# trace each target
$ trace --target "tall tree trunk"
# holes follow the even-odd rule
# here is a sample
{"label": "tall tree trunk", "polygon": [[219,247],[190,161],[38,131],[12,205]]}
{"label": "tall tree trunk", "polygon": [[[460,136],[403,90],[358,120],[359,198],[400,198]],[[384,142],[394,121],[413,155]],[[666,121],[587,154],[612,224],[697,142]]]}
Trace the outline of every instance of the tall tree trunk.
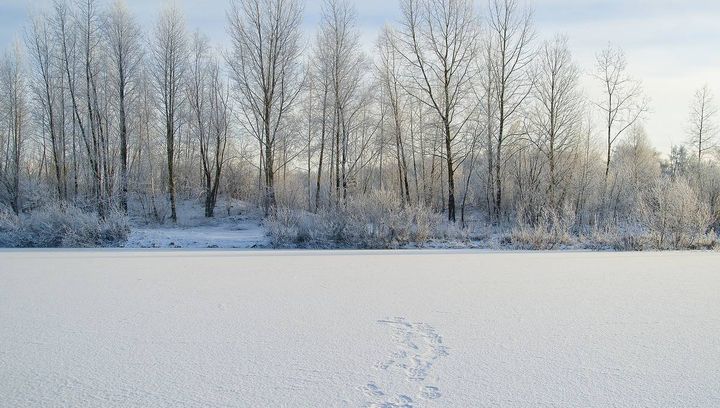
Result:
{"label": "tall tree trunk", "polygon": [[321,186],[321,180],[323,167],[323,163],[325,147],[326,132],[326,128],[327,98],[328,90],[327,85],[324,90],[322,114],[321,131],[321,136],[319,157],[319,161],[316,180],[315,199],[315,212],[317,212],[319,207],[320,196]]}
{"label": "tall tree trunk", "polygon": [[[119,110],[120,144],[121,175],[120,202],[120,206],[121,210],[124,214],[128,213],[128,154],[127,150],[128,146],[125,100],[125,86],[124,79],[121,79],[119,90]],[[124,73],[121,65],[120,72],[121,78],[124,78]]]}
{"label": "tall tree trunk", "polygon": [[451,141],[451,131],[450,124],[446,119],[444,124],[445,128],[445,146],[447,157],[446,156],[447,167],[448,189],[447,207],[448,213],[448,220],[451,222],[456,222],[455,192],[454,169]]}
{"label": "tall tree trunk", "polygon": [[168,182],[168,190],[170,198],[171,212],[171,219],[173,223],[177,223],[176,198],[174,167],[174,132],[172,123],[168,123],[166,131],[166,148],[167,160]]}

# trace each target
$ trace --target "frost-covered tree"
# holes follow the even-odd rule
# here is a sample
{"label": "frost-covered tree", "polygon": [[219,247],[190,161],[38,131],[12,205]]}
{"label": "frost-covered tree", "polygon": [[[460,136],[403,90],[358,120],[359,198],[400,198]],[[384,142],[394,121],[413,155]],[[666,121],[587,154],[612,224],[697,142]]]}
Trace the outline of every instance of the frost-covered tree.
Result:
{"label": "frost-covered tree", "polygon": [[395,150],[399,190],[399,195],[405,202],[410,202],[410,189],[408,179],[408,170],[403,128],[405,120],[404,115],[405,99],[400,82],[402,73],[402,61],[395,44],[395,34],[393,30],[386,26],[379,37],[377,47],[379,54],[378,74],[383,91],[383,103],[387,104],[390,112]]}
{"label": "frost-covered tree", "polygon": [[0,148],[2,152],[0,166],[0,179],[7,193],[10,206],[16,215],[21,212],[21,176],[24,150],[28,136],[29,107],[28,92],[25,71],[25,64],[20,43],[16,42],[11,52],[6,53],[0,61],[0,127]]}
{"label": "frost-covered tree", "polygon": [[[26,47],[30,56],[31,76],[30,87],[33,92],[36,105],[35,110],[37,115],[41,117],[42,150],[44,158],[49,145],[55,188],[58,200],[64,200],[66,196],[63,156],[62,151],[63,142],[59,129],[58,122],[61,116],[58,95],[62,88],[62,74],[58,75],[56,64],[58,49],[57,38],[51,26],[52,21],[49,15],[42,13],[38,13],[32,17],[26,33]],[[65,43],[64,37],[60,37],[61,44]]]}
{"label": "frost-covered tree", "polygon": [[622,49],[613,46],[609,46],[596,54],[596,69],[594,75],[601,86],[604,99],[596,104],[603,116],[607,140],[605,178],[609,176],[614,144],[625,132],[636,124],[648,110],[648,101],[643,92],[641,83],[630,76],[627,71],[627,63],[625,55]]}
{"label": "frost-covered tree", "polygon": [[714,97],[707,84],[704,86],[696,91],[690,108],[688,133],[689,133],[689,144],[694,147],[699,161],[703,160],[703,154],[718,147],[715,140],[718,130],[717,118],[718,110],[715,104]]}
{"label": "frost-covered tree", "polygon": [[120,151],[120,177],[119,206],[125,214],[128,209],[128,176],[129,114],[128,110],[130,106],[129,100],[134,97],[133,93],[137,90],[137,77],[143,57],[143,49],[141,43],[141,29],[133,16],[121,0],[116,0],[108,13],[104,27],[111,65],[118,118],[118,127]]}
{"label": "frost-covered tree", "polygon": [[155,89],[157,93],[158,109],[162,114],[165,137],[167,164],[167,186],[170,200],[172,221],[177,223],[175,172],[176,136],[182,123],[181,118],[185,98],[182,89],[184,85],[188,62],[188,47],[184,21],[180,11],[175,5],[169,5],[163,11],[156,22],[152,47],[152,72]]}
{"label": "frost-covered tree", "polygon": [[629,136],[618,144],[615,152],[612,170],[607,193],[611,199],[608,203],[609,213],[614,220],[627,221],[633,221],[637,219],[642,198],[661,176],[661,165],[660,154],[653,148],[643,127],[637,125],[630,131]]}
{"label": "frost-covered tree", "polygon": [[696,193],[684,179],[674,180],[663,179],[653,184],[641,206],[643,223],[650,232],[655,242],[655,247],[662,249],[678,249],[692,247],[696,245],[700,238],[706,234],[712,219],[708,206],[699,199]]}
{"label": "frost-covered tree", "polygon": [[219,189],[230,127],[230,106],[228,86],[221,73],[219,62],[212,52],[207,39],[199,33],[195,33],[192,40],[191,55],[188,73],[187,98],[190,109],[190,115],[189,126],[199,144],[202,175],[205,200],[205,217],[213,217]]}
{"label": "frost-covered tree", "polygon": [[542,46],[538,56],[538,67],[533,89],[533,105],[530,115],[530,139],[544,157],[547,164],[548,179],[547,186],[547,204],[551,210],[556,210],[559,204],[560,188],[568,183],[568,177],[571,173],[569,166],[571,161],[564,159],[572,153],[578,144],[582,115],[582,99],[578,88],[579,70],[574,64],[565,37],[556,37],[552,42],[546,41]]}
{"label": "frost-covered tree", "polygon": [[477,102],[473,94],[472,84],[477,73],[475,61],[479,54],[480,35],[478,19],[471,0],[401,0],[402,17],[396,41],[398,52],[409,67],[408,80],[404,87],[405,91],[419,102],[427,106],[434,116],[441,132],[445,173],[447,181],[447,209],[448,221],[456,222],[456,201],[455,174],[458,165],[455,148],[475,113]]}
{"label": "frost-covered tree", "polygon": [[276,204],[275,182],[276,160],[276,143],[288,124],[288,117],[300,90],[301,80],[300,47],[302,15],[302,6],[298,0],[237,0],[232,2],[228,14],[229,30],[232,42],[232,51],[226,60],[232,71],[244,129],[257,140],[261,147],[262,167],[264,175],[264,196],[263,203],[266,214],[273,212]]}
{"label": "frost-covered tree", "polygon": [[[327,76],[329,91],[328,108],[333,109],[329,116],[333,119],[329,126],[331,133],[330,181],[334,184],[331,189],[334,193],[334,202],[337,207],[347,197],[349,181],[357,163],[350,158],[354,127],[359,121],[358,115],[363,105],[365,94],[363,84],[366,61],[360,46],[356,11],[348,0],[328,0],[323,3],[317,46],[317,58],[324,60],[322,73]],[[360,142],[360,150],[364,150],[366,139],[357,138]],[[358,158],[363,152],[357,152]]]}
{"label": "frost-covered tree", "polygon": [[[675,147],[663,161],[640,124],[649,106],[639,81],[631,77],[623,51],[613,46],[598,52],[593,75],[603,94],[590,109],[584,101],[580,71],[573,62],[568,39],[561,36],[536,45],[531,8],[522,0],[489,0],[480,17],[472,0],[399,0],[401,18],[383,27],[370,54],[364,53],[361,19],[350,0],[324,0],[307,47],[301,0],[231,0],[227,21],[228,51],[213,48],[200,30],[188,37],[179,9],[167,6],[146,33],[123,1],[57,0],[37,7],[26,27],[24,43],[6,52],[0,67],[0,198],[4,208],[20,214],[18,220],[43,207],[82,207],[101,222],[121,213],[177,222],[177,206],[203,200],[205,216],[215,216],[219,201],[241,199],[264,209],[267,217],[301,224],[307,220],[326,229],[320,236],[333,236],[341,225],[364,246],[363,231],[404,242],[398,221],[413,223],[409,230],[439,227],[435,231],[492,227],[500,231],[517,230],[558,240],[601,233],[623,240],[628,230],[654,235],[656,220],[667,220],[662,203],[684,203],[676,192],[691,190],[699,205],[708,207],[712,226],[720,227],[720,152],[717,148],[717,110],[709,87],[699,89],[691,104],[687,147]],[[663,238],[652,245],[670,247],[676,239]],[[443,214],[449,222],[462,221],[451,229],[441,224]],[[679,246],[696,245],[695,240],[681,239]],[[655,189],[668,179],[673,186]],[[703,232],[699,222],[688,228]]]}
{"label": "frost-covered tree", "polygon": [[494,111],[496,123],[495,135],[490,148],[494,151],[492,177],[494,181],[493,210],[495,217],[499,218],[502,210],[503,188],[503,166],[506,161],[505,152],[508,143],[524,132],[515,122],[522,113],[522,109],[533,88],[534,74],[532,65],[535,55],[532,45],[535,36],[532,21],[532,13],[530,9],[522,7],[518,0],[491,0],[487,14],[488,50],[486,63],[490,71],[490,88],[495,106]]}

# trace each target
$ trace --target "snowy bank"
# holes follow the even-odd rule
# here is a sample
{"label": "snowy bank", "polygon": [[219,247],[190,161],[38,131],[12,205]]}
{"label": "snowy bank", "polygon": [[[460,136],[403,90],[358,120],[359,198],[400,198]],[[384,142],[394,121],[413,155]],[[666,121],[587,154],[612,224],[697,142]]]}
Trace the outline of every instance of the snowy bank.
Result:
{"label": "snowy bank", "polygon": [[224,406],[383,406],[442,407],[491,406],[574,406],[593,407],[680,406],[711,407],[720,405],[720,278],[718,253],[485,253],[470,251],[290,251],[66,250],[62,251],[3,251],[0,259],[0,401],[12,407],[65,406],[219,407]]}

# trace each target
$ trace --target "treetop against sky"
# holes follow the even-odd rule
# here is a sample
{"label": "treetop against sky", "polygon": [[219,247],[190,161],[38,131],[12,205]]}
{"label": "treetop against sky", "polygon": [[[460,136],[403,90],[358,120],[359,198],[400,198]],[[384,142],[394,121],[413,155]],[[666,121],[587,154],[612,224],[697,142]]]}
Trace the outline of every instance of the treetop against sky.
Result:
{"label": "treetop against sky", "polygon": [[[643,81],[644,88],[651,101],[650,110],[644,122],[650,138],[657,148],[667,153],[671,145],[685,142],[687,138],[686,124],[689,104],[695,91],[704,84],[708,84],[711,90],[720,92],[720,53],[713,52],[720,38],[717,22],[720,18],[720,2],[712,0],[605,0],[536,0],[527,2],[533,9],[536,29],[539,39],[551,38],[558,33],[567,35],[573,56],[585,75],[580,79],[583,89],[592,98],[598,92],[597,85],[588,74],[594,67],[596,53],[610,43],[624,48],[632,75]],[[184,12],[189,30],[199,30],[208,35],[217,47],[226,48],[230,40],[226,32],[226,16],[229,0],[175,0]],[[382,26],[387,22],[396,22],[400,16],[399,2],[392,0],[351,0],[355,6],[364,47],[369,54],[374,53],[374,44]],[[1,0],[0,5],[0,49],[8,49],[16,37],[21,39],[30,14],[51,4],[52,0]],[[146,29],[150,29],[165,1],[126,0],[126,4]],[[322,0],[306,0],[304,15],[304,30],[309,42],[319,22]],[[485,12],[487,2],[480,0],[475,5],[481,14]]]}

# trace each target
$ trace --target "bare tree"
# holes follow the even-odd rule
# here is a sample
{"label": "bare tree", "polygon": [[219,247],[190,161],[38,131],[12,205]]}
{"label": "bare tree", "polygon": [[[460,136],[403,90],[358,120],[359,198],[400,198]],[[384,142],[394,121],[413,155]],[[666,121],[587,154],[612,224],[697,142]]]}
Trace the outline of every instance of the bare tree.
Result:
{"label": "bare tree", "polygon": [[168,191],[170,196],[171,212],[171,220],[177,223],[175,177],[174,169],[176,139],[176,135],[182,123],[180,119],[181,111],[184,101],[182,89],[187,69],[188,48],[184,22],[180,12],[174,5],[169,5],[162,13],[157,21],[155,29],[154,42],[152,49],[153,63],[153,75],[160,108],[164,120],[167,163]]}
{"label": "bare tree", "polygon": [[561,36],[544,43],[539,54],[539,64],[534,89],[534,105],[530,117],[531,130],[530,136],[533,143],[547,161],[548,169],[547,205],[553,210],[558,210],[558,190],[561,184],[567,184],[567,177],[571,173],[568,168],[558,169],[562,158],[577,146],[581,122],[582,102],[578,89],[579,71],[572,61],[566,38]]}
{"label": "bare tree", "polygon": [[205,192],[206,197],[205,210],[205,215],[211,218],[214,214],[214,209],[216,205],[222,172],[225,161],[225,155],[230,127],[231,113],[229,95],[229,84],[222,78],[219,62],[212,58],[209,67],[209,107],[210,111],[208,140],[201,144],[201,152],[203,167],[203,172],[205,176]]}
{"label": "bare tree", "polygon": [[633,220],[638,217],[641,203],[644,195],[646,195],[661,175],[660,154],[651,146],[646,133],[641,125],[637,124],[631,128],[628,136],[618,143],[615,152],[612,182],[607,190],[606,194],[610,200],[607,204],[614,220]]}
{"label": "bare tree", "polygon": [[379,59],[380,59],[378,68],[380,80],[385,92],[386,97],[384,102],[389,105],[392,116],[392,121],[394,136],[400,196],[405,202],[410,202],[410,197],[407,162],[403,137],[403,114],[404,108],[401,93],[400,76],[402,75],[401,68],[401,58],[397,50],[394,37],[395,33],[391,28],[386,26],[381,33],[378,43]]}
{"label": "bare tree", "polygon": [[481,57],[477,60],[479,73],[476,89],[475,87],[480,112],[478,116],[480,121],[484,126],[483,132],[485,137],[482,146],[484,152],[486,168],[485,181],[485,202],[488,219],[492,219],[495,214],[495,197],[494,178],[493,174],[495,169],[494,162],[495,155],[494,150],[496,134],[497,111],[498,105],[495,101],[495,79],[492,62],[494,57],[494,52],[490,41],[484,41],[481,47]]}
{"label": "bare tree", "polygon": [[330,65],[328,60],[324,56],[324,52],[322,31],[318,32],[315,46],[313,62],[314,62],[313,68],[314,78],[318,85],[318,94],[321,95],[320,99],[320,135],[317,172],[316,177],[314,207],[315,211],[319,210],[324,158],[326,154],[327,135],[329,126],[328,116],[329,106],[329,99],[331,88],[331,76],[329,75]]}
{"label": "bare tree", "polygon": [[85,0],[74,3],[75,8],[70,8],[67,3],[59,0],[54,2],[54,13],[51,22],[55,25],[52,34],[56,40],[52,42],[54,48],[53,61],[58,72],[54,74],[55,81],[59,81],[55,87],[54,92],[60,106],[53,110],[58,113],[49,116],[58,146],[56,162],[62,162],[61,166],[56,165],[56,171],[62,179],[58,187],[61,198],[67,195],[65,155],[66,147],[65,137],[66,131],[66,91],[70,97],[70,109],[72,113],[73,140],[72,146],[76,196],[78,183],[78,160],[79,154],[76,150],[75,127],[79,128],[86,161],[91,179],[90,188],[97,211],[101,218],[105,216],[112,200],[114,173],[114,154],[109,137],[111,114],[109,107],[109,71],[103,68],[108,65],[105,45],[99,33],[103,25],[102,16],[94,0]]}
{"label": "bare tree", "polygon": [[[154,128],[158,122],[162,123],[154,98],[154,81],[151,75],[149,66],[143,64],[138,75],[138,98],[133,101],[137,116],[135,115],[138,139],[135,145],[135,167],[134,180],[137,185],[143,187],[140,204],[157,221],[161,221],[164,217],[158,204],[158,182],[163,176],[155,164],[162,161],[164,152],[152,148],[158,145],[162,145],[155,140],[157,136]],[[165,135],[159,135],[163,140]]]}
{"label": "bare tree", "polygon": [[276,203],[275,188],[275,143],[300,90],[301,80],[300,49],[302,10],[300,2],[296,0],[236,0],[231,3],[231,8],[228,13],[229,27],[233,49],[227,60],[233,73],[241,109],[244,119],[243,124],[248,132],[257,139],[261,147],[264,168],[265,182],[264,206],[266,215],[273,211]]}
{"label": "bare tree", "polygon": [[643,114],[648,110],[648,100],[644,97],[642,87],[640,82],[630,77],[627,72],[627,62],[623,51],[619,48],[609,46],[596,55],[596,71],[595,76],[602,86],[605,100],[596,104],[603,114],[607,136],[607,143],[605,176],[606,182],[610,172],[612,149],[616,140],[641,119]]}
{"label": "bare tree", "polygon": [[331,141],[332,145],[330,167],[331,181],[334,173],[335,206],[339,204],[341,198],[346,198],[348,182],[348,147],[353,119],[362,106],[357,102],[361,96],[361,85],[365,63],[365,57],[361,52],[357,29],[357,18],[354,8],[347,0],[326,0],[323,4],[317,48],[319,52],[318,58],[325,60],[323,72],[327,77],[329,88],[329,104],[333,108],[331,128],[333,137]]}
{"label": "bare tree", "polygon": [[133,16],[129,12],[122,0],[115,0],[109,13],[105,27],[113,71],[115,92],[117,93],[117,100],[119,127],[120,157],[120,209],[127,214],[128,174],[128,95],[133,92],[136,78],[142,58],[142,50],[140,38],[141,31]]}
{"label": "bare tree", "polygon": [[[87,140],[86,131],[86,120],[82,109],[81,92],[78,78],[80,74],[80,57],[81,49],[80,42],[79,23],[72,18],[70,9],[67,3],[61,0],[54,0],[54,33],[59,41],[59,48],[58,52],[60,64],[59,72],[61,88],[62,104],[65,105],[66,92],[70,97],[70,105],[72,128],[73,186],[73,198],[78,199],[79,181],[79,163],[82,159],[77,136],[78,127],[83,141]],[[60,108],[61,115],[58,115],[58,120],[61,124],[60,129],[64,129],[65,106]],[[61,130],[57,138],[62,139],[63,132]],[[62,196],[68,193],[63,189]]]}
{"label": "bare tree", "polygon": [[27,131],[29,115],[25,73],[21,48],[19,43],[15,43],[13,51],[6,54],[0,66],[0,101],[4,102],[0,106],[6,118],[4,127],[7,131],[7,136],[0,147],[3,151],[3,160],[0,164],[0,175],[9,195],[11,208],[18,215],[21,210],[20,176],[23,156],[23,149]]}
{"label": "bare tree", "polygon": [[465,130],[465,125],[473,116],[476,104],[472,97],[472,82],[476,73],[474,61],[478,57],[479,47],[479,23],[470,0],[401,0],[401,6],[403,17],[397,39],[397,50],[412,70],[404,90],[433,111],[441,125],[448,187],[447,208],[449,221],[456,222],[455,182],[456,158],[452,149],[458,138]]}
{"label": "bare tree", "polygon": [[495,104],[496,123],[497,129],[492,148],[495,154],[493,171],[495,192],[493,205],[495,218],[499,218],[502,210],[502,199],[503,195],[502,174],[505,160],[503,147],[519,133],[511,129],[514,119],[521,113],[521,109],[532,90],[534,78],[531,64],[536,52],[531,48],[534,35],[532,24],[532,12],[527,8],[521,8],[517,0],[491,0],[487,19],[488,31],[488,51],[486,55],[491,77],[491,87]]}
{"label": "bare tree", "polygon": [[318,119],[314,110],[315,106],[314,102],[317,95],[317,85],[318,79],[312,63],[312,55],[305,61],[303,68],[305,72],[305,80],[303,90],[303,100],[301,103],[301,112],[300,114],[303,118],[303,125],[306,131],[305,147],[306,157],[306,173],[307,205],[308,211],[313,211],[314,207],[313,194],[313,179],[312,170],[313,172],[312,162],[315,151],[315,147],[313,145]]}
{"label": "bare tree", "polygon": [[701,161],[704,153],[717,147],[715,140],[718,130],[718,126],[716,122],[718,110],[714,100],[714,96],[708,86],[709,85],[705,85],[695,92],[690,109],[688,133],[690,137],[689,144],[696,149],[698,161]]}
{"label": "bare tree", "polygon": [[187,92],[191,115],[190,125],[199,143],[201,164],[205,197],[205,217],[213,217],[217,199],[229,130],[230,110],[228,98],[228,87],[221,77],[219,62],[212,54],[207,39],[197,32],[193,37],[191,59]]}
{"label": "bare tree", "polygon": [[[667,235],[667,203],[686,209],[708,204],[713,220],[700,217],[688,227],[695,239],[720,224],[720,165],[709,157],[720,153],[718,109],[708,86],[697,91],[690,107],[687,145],[697,159],[691,159],[685,149],[674,148],[669,160],[661,160],[640,124],[649,104],[638,81],[630,77],[622,50],[611,46],[596,55],[595,83],[602,86],[602,97],[588,107],[579,89],[579,73],[563,36],[536,46],[531,11],[524,0],[491,0],[482,22],[474,11],[475,0],[401,0],[401,22],[382,29],[371,59],[362,50],[360,21],[350,0],[325,0],[311,49],[303,45],[302,0],[231,0],[227,19],[231,45],[221,65],[219,54],[199,32],[190,42],[179,10],[170,6],[159,16],[149,39],[144,39],[138,22],[119,0],[51,0],[28,24],[23,51],[17,47],[0,59],[0,200],[18,214],[46,203],[46,195],[31,194],[36,188],[52,191],[50,200],[91,208],[105,218],[114,207],[152,217],[177,222],[178,198],[203,197],[205,217],[214,217],[221,190],[231,199],[256,200],[268,216],[280,208],[316,211],[313,219],[334,222],[331,218],[352,211],[369,216],[399,208],[421,226],[425,207],[465,226],[478,203],[497,228],[536,227],[520,233],[551,234],[555,239],[592,228],[635,228]],[[602,114],[602,140],[594,140],[595,114]],[[671,187],[651,188],[666,177],[672,180]],[[657,246],[669,246],[662,234]],[[574,208],[575,226],[568,222]],[[677,197],[697,198],[686,202]]]}
{"label": "bare tree", "polygon": [[54,60],[57,52],[53,38],[53,33],[49,25],[49,18],[45,15],[37,15],[32,18],[29,30],[26,37],[26,42],[29,49],[35,74],[31,87],[36,95],[41,114],[44,119],[42,124],[43,134],[48,135],[52,154],[54,175],[59,200],[67,198],[63,187],[62,156],[60,150],[61,143],[58,133],[58,123],[59,111],[57,94],[60,88],[55,70]]}
{"label": "bare tree", "polygon": [[103,109],[103,77],[108,73],[101,67],[105,65],[103,59],[101,38],[99,33],[102,22],[100,13],[94,0],[83,0],[80,4],[77,17],[83,57],[82,64],[84,71],[84,106],[89,130],[83,131],[83,139],[91,166],[94,184],[95,202],[100,216],[104,218],[110,203],[111,189],[110,185],[111,179],[109,172],[109,154],[107,128],[108,118],[106,117],[107,109]]}

